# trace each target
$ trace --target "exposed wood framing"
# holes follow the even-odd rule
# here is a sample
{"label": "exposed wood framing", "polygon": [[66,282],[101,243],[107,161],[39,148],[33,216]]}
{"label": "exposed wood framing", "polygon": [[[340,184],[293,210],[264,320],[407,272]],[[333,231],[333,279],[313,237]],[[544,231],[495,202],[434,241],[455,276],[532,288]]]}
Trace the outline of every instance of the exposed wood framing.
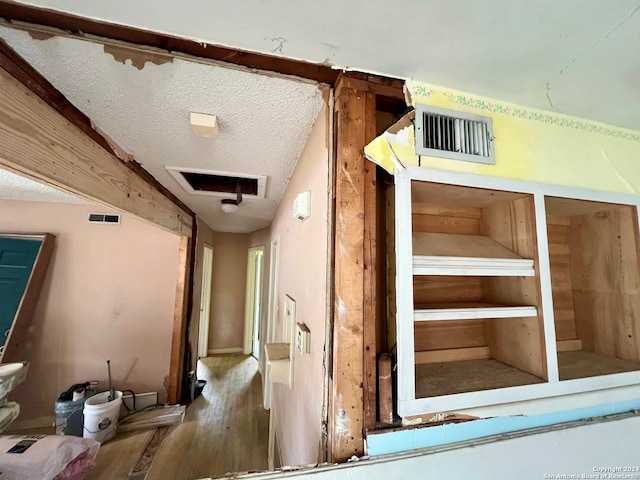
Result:
{"label": "exposed wood framing", "polygon": [[[79,111],[44,78],[4,43],[0,41],[0,138],[0,165],[10,170],[101,204],[110,206],[148,221],[153,224],[179,235],[188,243],[193,233],[193,212],[181,203],[135,162],[124,162],[117,158],[111,145],[91,127],[90,120]],[[183,374],[186,321],[192,287],[191,280],[193,266],[188,255],[184,258],[181,251],[181,276],[178,282],[178,298],[188,298],[176,302],[170,371],[170,400],[178,401]],[[176,332],[182,332],[182,336],[176,336]]]}
{"label": "exposed wood framing", "polygon": [[177,234],[191,236],[192,215],[176,205],[153,186],[140,177],[39,98],[5,70],[0,69],[0,138],[0,165],[34,179],[96,202],[114,207],[120,210],[134,215]]}
{"label": "exposed wood framing", "polygon": [[130,157],[122,158],[122,149],[108,140],[92,126],[91,120],[71,103],[37,71],[4,42],[0,38],[0,67],[8,72],[47,104],[59,113],[109,153],[123,160],[125,165],[162,193],[180,208],[192,215],[192,211],[159,182],[139,164]]}
{"label": "exposed wood framing", "polygon": [[182,377],[185,365],[185,343],[187,327],[187,314],[190,294],[192,290],[188,287],[191,283],[192,273],[191,265],[192,253],[192,244],[196,240],[186,237],[182,237],[180,241],[179,254],[179,259],[173,327],[171,349],[171,361],[169,373],[169,379],[167,387],[168,402],[173,404],[181,401],[182,385]]}
{"label": "exposed wood framing", "polygon": [[[20,4],[7,0],[0,0],[0,17],[21,27],[31,24],[58,30],[63,34],[81,37],[101,38],[178,53],[203,59],[207,59],[247,68],[286,75],[290,75],[335,86],[341,71],[326,63],[319,64],[285,58],[278,56],[240,50],[210,43],[200,42],[129,26],[92,19],[50,9]],[[373,91],[379,98],[379,109],[396,112],[398,105],[404,103],[403,80],[359,72],[349,72],[349,76],[355,81],[360,81],[360,88],[366,91]]]}
{"label": "exposed wood framing", "polygon": [[394,420],[393,393],[392,367],[393,361],[391,354],[387,353],[382,353],[378,361],[378,367],[379,371],[378,375],[379,383],[379,419],[381,424],[392,424]]}
{"label": "exposed wood framing", "polygon": [[273,55],[265,55],[181,38],[128,26],[91,19],[45,8],[17,4],[10,1],[0,0],[0,17],[13,21],[32,23],[54,28],[84,36],[90,35],[159,48],[163,50],[179,52],[198,57],[222,61],[227,63],[251,68],[277,72],[314,80],[333,85],[339,73],[328,65],[292,60]]}
{"label": "exposed wood framing", "polygon": [[[365,171],[367,166],[363,151],[373,130],[367,123],[372,123],[375,129],[375,93],[363,91],[348,77],[340,77],[336,87],[336,171],[335,291],[334,295],[335,305],[333,335],[332,377],[329,416],[331,462],[345,461],[353,455],[363,455],[363,429],[366,425],[364,392],[365,364],[373,358],[373,371],[375,372],[375,352],[365,356],[365,337],[374,334],[374,341],[366,340],[367,344],[375,350],[375,308],[365,307],[365,300],[375,296],[375,260],[375,229],[375,225],[366,226],[369,207],[365,207],[368,197],[374,202],[372,209],[375,222],[375,168],[372,179]],[[365,232],[369,232],[370,241],[365,240]],[[373,317],[365,318],[367,312]],[[375,396],[375,373],[373,378]],[[373,412],[375,423],[375,406]]]}
{"label": "exposed wood framing", "polygon": [[[364,264],[364,311],[363,334],[364,338],[363,381],[364,396],[363,401],[364,413],[363,417],[365,430],[375,430],[377,411],[377,365],[376,361],[377,351],[376,333],[377,327],[377,286],[378,282],[377,271],[377,222],[377,205],[376,164],[365,159],[364,164]],[[376,106],[375,95],[368,93],[365,98],[365,142],[367,143],[376,137]]]}

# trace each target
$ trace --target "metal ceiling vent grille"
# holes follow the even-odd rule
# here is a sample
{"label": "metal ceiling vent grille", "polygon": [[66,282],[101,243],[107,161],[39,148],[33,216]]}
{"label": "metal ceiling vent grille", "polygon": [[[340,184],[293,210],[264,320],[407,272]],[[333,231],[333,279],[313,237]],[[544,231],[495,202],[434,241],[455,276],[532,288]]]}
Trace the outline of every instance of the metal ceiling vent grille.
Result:
{"label": "metal ceiling vent grille", "polygon": [[418,104],[416,108],[415,126],[416,148],[416,154],[487,164],[495,164],[493,144],[492,118],[454,111],[441,108]]}
{"label": "metal ceiling vent grille", "polygon": [[121,214],[91,213],[89,213],[88,218],[88,223],[111,224],[121,224]]}

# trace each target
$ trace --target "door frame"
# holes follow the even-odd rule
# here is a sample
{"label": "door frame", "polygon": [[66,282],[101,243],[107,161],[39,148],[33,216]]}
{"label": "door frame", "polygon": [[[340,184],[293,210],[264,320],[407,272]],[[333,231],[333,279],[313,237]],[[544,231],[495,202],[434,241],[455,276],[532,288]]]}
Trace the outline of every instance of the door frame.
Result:
{"label": "door frame", "polygon": [[[273,343],[275,339],[275,327],[278,311],[277,291],[278,283],[279,257],[279,248],[280,240],[278,235],[272,239],[270,249],[269,285],[268,308],[267,333],[264,343]],[[267,411],[271,408],[271,387],[270,370],[266,364],[264,370],[265,371],[263,389],[263,406]],[[262,355],[263,362],[266,356]]]}
{"label": "door frame", "polygon": [[254,332],[254,327],[256,315],[261,315],[261,302],[256,300],[258,294],[262,297],[262,278],[258,277],[257,272],[259,269],[262,276],[262,268],[258,269],[256,262],[258,257],[263,258],[259,261],[263,262],[264,254],[264,246],[249,248],[247,259],[247,277],[246,288],[245,311],[244,339],[243,354],[248,355],[253,353],[257,353],[256,357],[259,359],[262,355],[258,352],[253,352],[254,340],[254,336],[260,332]]}
{"label": "door frame", "polygon": [[202,256],[202,274],[200,298],[198,341],[198,357],[200,358],[208,356],[209,332],[212,289],[213,263],[213,259],[214,247],[204,242]]}

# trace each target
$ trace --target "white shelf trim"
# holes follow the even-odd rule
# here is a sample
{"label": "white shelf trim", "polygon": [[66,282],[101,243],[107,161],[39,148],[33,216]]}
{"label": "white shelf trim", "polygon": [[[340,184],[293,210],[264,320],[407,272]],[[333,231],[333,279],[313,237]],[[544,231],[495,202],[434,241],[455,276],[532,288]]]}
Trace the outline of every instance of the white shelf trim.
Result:
{"label": "white shelf trim", "polygon": [[414,321],[432,321],[482,319],[505,318],[512,318],[533,317],[537,316],[537,308],[534,306],[512,306],[508,307],[502,306],[480,306],[476,307],[444,308],[419,309],[414,311]]}
{"label": "white shelf trim", "polygon": [[413,275],[439,275],[462,276],[535,276],[534,261],[530,259],[504,259],[469,257],[420,256],[413,256]]}

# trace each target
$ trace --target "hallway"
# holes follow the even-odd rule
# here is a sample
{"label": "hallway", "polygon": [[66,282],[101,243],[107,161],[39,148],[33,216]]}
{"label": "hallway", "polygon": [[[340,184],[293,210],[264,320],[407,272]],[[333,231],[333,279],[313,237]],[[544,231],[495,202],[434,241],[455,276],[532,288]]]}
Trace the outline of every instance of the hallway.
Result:
{"label": "hallway", "polygon": [[[234,355],[209,357],[199,360],[197,377],[207,381],[204,391],[187,409],[184,423],[173,429],[163,443],[154,460],[146,480],[163,479],[188,480],[221,476],[228,472],[256,470],[268,470],[267,459],[269,414],[262,406],[262,390],[257,361],[251,356]],[[116,438],[103,445],[98,455],[96,468],[88,480],[117,480],[126,479],[129,471],[143,448],[152,430],[121,433]]]}

